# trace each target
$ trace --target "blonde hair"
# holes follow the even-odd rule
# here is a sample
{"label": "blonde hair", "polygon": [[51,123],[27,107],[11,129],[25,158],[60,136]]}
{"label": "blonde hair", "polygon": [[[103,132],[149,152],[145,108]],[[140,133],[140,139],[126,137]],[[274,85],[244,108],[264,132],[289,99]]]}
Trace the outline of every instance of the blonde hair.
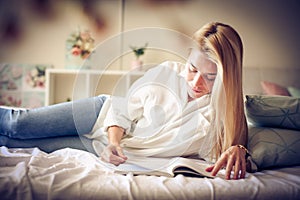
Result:
{"label": "blonde hair", "polygon": [[248,130],[245,116],[243,96],[242,79],[243,46],[240,35],[230,26],[222,23],[214,22],[205,25],[194,34],[194,39],[199,46],[200,50],[206,54],[210,60],[217,64],[219,80],[216,80],[212,93],[212,106],[214,110],[212,118],[214,123],[211,130],[214,134],[211,138],[212,147],[211,145],[209,152],[211,156],[217,159],[221,154],[223,152],[231,146],[238,144],[246,145],[247,141]]}

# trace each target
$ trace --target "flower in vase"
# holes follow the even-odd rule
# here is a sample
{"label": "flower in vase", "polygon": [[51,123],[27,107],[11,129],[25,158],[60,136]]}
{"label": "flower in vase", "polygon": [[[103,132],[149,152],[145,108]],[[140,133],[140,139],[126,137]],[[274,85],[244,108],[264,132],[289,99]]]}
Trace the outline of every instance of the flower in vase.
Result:
{"label": "flower in vase", "polygon": [[68,51],[70,51],[73,56],[79,56],[83,59],[86,59],[90,54],[93,50],[94,46],[94,40],[91,35],[89,31],[87,30],[83,31],[79,30],[76,32],[72,33],[68,39],[67,40],[67,45]]}

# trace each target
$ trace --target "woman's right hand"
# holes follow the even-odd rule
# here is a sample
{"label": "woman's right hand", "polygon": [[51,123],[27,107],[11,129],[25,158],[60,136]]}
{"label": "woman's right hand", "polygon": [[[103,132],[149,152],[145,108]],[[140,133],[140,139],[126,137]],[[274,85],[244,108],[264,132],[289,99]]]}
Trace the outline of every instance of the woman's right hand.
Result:
{"label": "woman's right hand", "polygon": [[124,154],[122,148],[118,145],[109,144],[103,151],[101,155],[101,158],[103,161],[111,163],[117,166],[123,163],[127,160],[127,158]]}

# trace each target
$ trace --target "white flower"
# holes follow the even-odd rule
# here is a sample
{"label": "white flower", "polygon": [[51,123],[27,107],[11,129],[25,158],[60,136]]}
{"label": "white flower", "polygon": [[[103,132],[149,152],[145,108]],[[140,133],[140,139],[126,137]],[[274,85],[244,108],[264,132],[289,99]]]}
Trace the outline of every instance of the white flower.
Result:
{"label": "white flower", "polygon": [[31,70],[31,76],[34,77],[38,75],[38,71],[35,67],[35,69]]}

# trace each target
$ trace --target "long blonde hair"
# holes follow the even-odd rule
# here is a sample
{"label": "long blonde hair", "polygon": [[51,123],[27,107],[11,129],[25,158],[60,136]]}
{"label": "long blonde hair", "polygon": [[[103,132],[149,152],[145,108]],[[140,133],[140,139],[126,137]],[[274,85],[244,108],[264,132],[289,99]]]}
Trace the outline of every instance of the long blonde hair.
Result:
{"label": "long blonde hair", "polygon": [[210,152],[211,156],[217,159],[220,155],[223,152],[231,146],[237,144],[246,145],[247,141],[248,130],[245,116],[243,96],[242,79],[243,46],[240,35],[230,26],[219,22],[214,22],[205,25],[193,35],[194,40],[198,43],[200,50],[206,54],[211,61],[215,62],[218,68],[218,72],[221,81],[216,81],[212,93],[212,106],[214,110],[212,118],[214,123],[212,127],[215,127],[210,131],[214,132],[213,137],[211,137],[213,144],[210,148]]}

